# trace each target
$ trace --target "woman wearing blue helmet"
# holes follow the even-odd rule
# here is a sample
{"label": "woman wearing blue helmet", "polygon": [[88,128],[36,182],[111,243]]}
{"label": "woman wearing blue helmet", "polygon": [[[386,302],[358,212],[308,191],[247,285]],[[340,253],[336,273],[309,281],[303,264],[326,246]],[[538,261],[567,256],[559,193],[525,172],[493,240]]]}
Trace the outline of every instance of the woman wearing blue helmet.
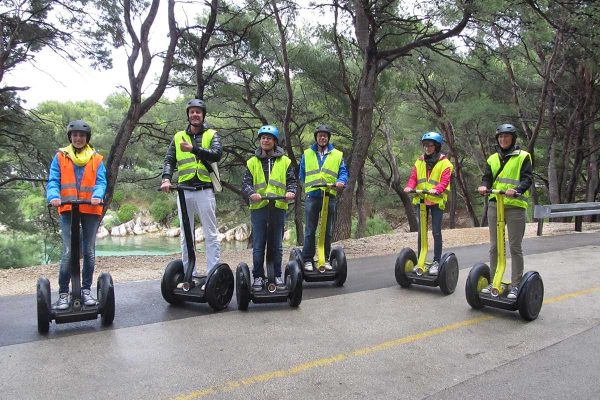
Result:
{"label": "woman wearing blue helmet", "polygon": [[[264,268],[265,250],[268,256],[273,262],[277,289],[285,289],[285,284],[281,276],[281,270],[283,251],[282,244],[287,210],[288,206],[287,201],[294,200],[297,187],[297,180],[290,160],[279,145],[279,131],[277,127],[270,125],[264,125],[258,131],[259,146],[252,157],[246,162],[247,168],[242,179],[242,191],[245,197],[249,199],[252,228],[253,252],[253,291],[260,291],[264,289],[265,272]],[[262,199],[265,195],[285,196],[286,201],[278,200],[273,203]]]}
{"label": "woman wearing blue helmet", "polygon": [[[441,148],[443,141],[442,135],[437,132],[427,132],[422,135],[421,142],[423,146],[424,152],[415,162],[405,188],[404,192],[409,192],[415,189],[422,190],[426,190],[430,193],[425,198],[425,202],[428,212],[430,212],[432,220],[432,233],[434,240],[434,255],[433,262],[428,271],[429,275],[437,275],[439,270],[439,263],[442,251],[442,234],[441,232],[443,212],[450,188],[450,182],[453,169],[453,165],[444,154],[441,153]],[[419,214],[419,197],[414,197],[412,203],[416,205],[417,217]],[[420,239],[419,235],[419,240],[418,247],[421,248]]]}

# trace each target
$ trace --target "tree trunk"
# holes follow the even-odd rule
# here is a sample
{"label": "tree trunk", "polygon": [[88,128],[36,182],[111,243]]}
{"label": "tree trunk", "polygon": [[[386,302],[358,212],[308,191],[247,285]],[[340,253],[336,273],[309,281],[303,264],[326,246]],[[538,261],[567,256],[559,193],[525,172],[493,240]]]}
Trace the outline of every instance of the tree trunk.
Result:
{"label": "tree trunk", "polygon": [[365,204],[365,180],[364,171],[361,171],[357,181],[356,202],[357,209],[358,213],[358,219],[356,233],[356,238],[362,238],[365,236],[367,216]]}

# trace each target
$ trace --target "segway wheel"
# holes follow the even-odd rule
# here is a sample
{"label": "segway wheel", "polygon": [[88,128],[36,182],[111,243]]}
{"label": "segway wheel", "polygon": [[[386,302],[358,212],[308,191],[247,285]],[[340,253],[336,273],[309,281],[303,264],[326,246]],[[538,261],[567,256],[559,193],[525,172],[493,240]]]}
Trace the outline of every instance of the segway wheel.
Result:
{"label": "segway wheel", "polygon": [[414,267],[417,263],[417,258],[415,252],[410,248],[403,248],[400,252],[397,258],[395,266],[395,275],[397,283],[403,288],[407,288],[411,286],[411,282],[406,274],[408,272],[413,272]]}
{"label": "segway wheel", "polygon": [[472,267],[467,278],[465,286],[465,294],[468,304],[475,309],[480,309],[484,307],[480,299],[479,294],[483,288],[489,285],[490,279],[490,271],[489,266],[483,263],[479,263]]}
{"label": "segway wheel", "polygon": [[543,281],[537,272],[532,272],[530,278],[526,280],[525,279],[518,296],[518,307],[519,313],[524,320],[531,321],[537,319],[543,303],[544,291]]}
{"label": "segway wheel", "polygon": [[170,304],[174,305],[178,305],[183,302],[178,297],[174,295],[174,291],[178,284],[184,280],[184,271],[183,264],[182,260],[174,260],[168,264],[164,272],[161,282],[161,292],[164,299]]}
{"label": "segway wheel", "polygon": [[49,330],[51,308],[50,289],[50,284],[47,278],[43,277],[40,277],[37,282],[36,288],[37,296],[37,320],[38,332],[41,334],[46,334]]}
{"label": "segway wheel", "polygon": [[347,276],[347,262],[345,254],[342,248],[336,247],[331,251],[330,261],[332,266],[336,272],[334,281],[335,285],[339,287],[343,286],[346,280]]}
{"label": "segway wheel", "polygon": [[205,291],[208,304],[217,312],[226,308],[230,302],[233,295],[234,287],[234,276],[228,264],[222,263],[217,265],[211,275],[209,276]]}
{"label": "segway wheel", "polygon": [[303,263],[302,249],[298,248],[293,248],[290,252],[289,261],[296,261],[300,267],[304,264]]}
{"label": "segway wheel", "polygon": [[103,326],[108,326],[112,324],[115,316],[115,305],[114,286],[112,278],[110,274],[104,272],[98,277],[97,284],[97,296],[99,304],[99,311],[101,315],[101,322]]}
{"label": "segway wheel", "polygon": [[453,293],[457,285],[459,272],[458,260],[454,253],[447,253],[443,255],[440,264],[438,279],[439,287],[444,295],[448,295]]}
{"label": "segway wheel", "polygon": [[286,266],[286,270],[285,274],[286,278],[286,283],[289,289],[290,293],[288,299],[289,305],[294,308],[299,306],[302,300],[303,288],[302,281],[302,277],[299,265],[294,261],[289,261]]}
{"label": "segway wheel", "polygon": [[242,311],[247,311],[250,300],[250,274],[248,264],[241,262],[236,269],[236,296],[238,305],[238,309]]}

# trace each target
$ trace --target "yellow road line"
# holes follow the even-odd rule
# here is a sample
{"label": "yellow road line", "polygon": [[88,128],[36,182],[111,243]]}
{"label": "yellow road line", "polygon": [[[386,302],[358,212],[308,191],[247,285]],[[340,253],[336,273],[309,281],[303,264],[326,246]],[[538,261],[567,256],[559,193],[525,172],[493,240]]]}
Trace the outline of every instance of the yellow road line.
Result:
{"label": "yellow road line", "polygon": [[[228,381],[222,384],[180,395],[174,398],[177,400],[189,400],[201,398],[213,394],[230,392],[239,388],[252,385],[258,383],[270,381],[277,378],[282,378],[300,374],[305,371],[338,363],[345,360],[370,354],[397,347],[402,345],[419,341],[434,336],[491,320],[497,317],[484,315],[480,317],[461,321],[400,338],[386,341],[376,345],[362,348],[347,353],[343,353],[329,357],[318,359],[295,365],[287,369],[277,370],[255,375],[237,380]],[[600,286],[590,288],[546,299],[542,304],[549,304],[600,291]]]}

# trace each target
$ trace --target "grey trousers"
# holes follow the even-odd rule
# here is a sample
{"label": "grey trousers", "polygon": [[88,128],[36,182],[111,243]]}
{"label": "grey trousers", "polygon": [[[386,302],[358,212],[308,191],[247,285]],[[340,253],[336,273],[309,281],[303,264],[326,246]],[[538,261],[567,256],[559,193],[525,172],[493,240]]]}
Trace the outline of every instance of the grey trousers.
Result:
{"label": "grey trousers", "polygon": [[[505,221],[511,258],[511,278],[512,286],[517,286],[520,282],[522,278],[524,269],[524,260],[522,248],[522,241],[524,236],[527,216],[525,208],[509,206],[505,208]],[[490,267],[491,279],[493,280],[497,264],[497,229],[496,225],[497,217],[497,206],[496,202],[489,202],[488,213],[488,220],[490,235]]]}

